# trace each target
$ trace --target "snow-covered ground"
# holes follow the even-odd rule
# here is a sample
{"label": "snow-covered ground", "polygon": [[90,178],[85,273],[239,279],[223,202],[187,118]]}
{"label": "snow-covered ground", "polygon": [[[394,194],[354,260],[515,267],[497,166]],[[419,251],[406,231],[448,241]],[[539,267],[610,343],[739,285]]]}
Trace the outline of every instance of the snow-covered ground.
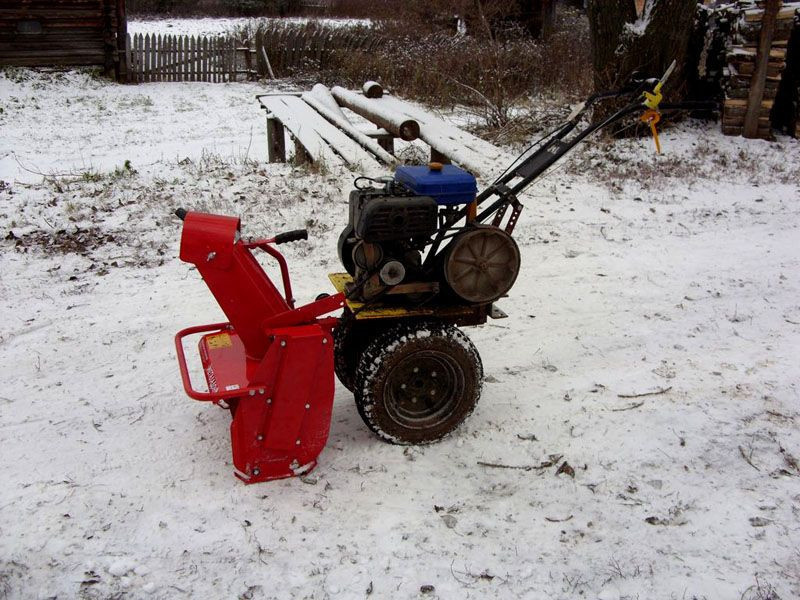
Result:
{"label": "snow-covered ground", "polygon": [[223,34],[248,27],[253,27],[266,22],[278,22],[284,24],[292,24],[303,25],[311,21],[325,27],[336,28],[346,27],[367,26],[372,23],[369,19],[312,18],[306,17],[266,18],[216,18],[207,17],[203,18],[133,19],[128,21],[128,32],[132,34],[181,35],[208,35]]}
{"label": "snow-covered ground", "polygon": [[[298,299],[309,300],[328,287],[325,273],[337,269],[334,240],[344,222],[352,172],[323,174],[264,162],[264,125],[251,84],[159,84],[120,86],[75,73],[44,75],[14,70],[0,77],[0,308],[0,368],[5,376],[0,397],[0,594],[12,598],[421,598],[767,599],[800,597],[800,363],[800,143],[788,139],[772,143],[721,137],[716,126],[690,123],[663,133],[664,155],[653,155],[651,140],[591,143],[529,193],[516,235],[523,255],[523,272],[503,307],[511,318],[468,330],[483,356],[487,380],[478,409],[455,435],[432,447],[406,448],[382,444],[361,424],[349,392],[337,386],[330,441],[311,477],[245,486],[232,477],[227,413],[183,396],[171,338],[180,327],[219,320],[219,310],[194,270],[177,259],[179,223],[170,213],[177,206],[242,215],[248,232],[264,234],[307,225],[311,240],[287,248]],[[566,460],[575,476],[556,471]]]}

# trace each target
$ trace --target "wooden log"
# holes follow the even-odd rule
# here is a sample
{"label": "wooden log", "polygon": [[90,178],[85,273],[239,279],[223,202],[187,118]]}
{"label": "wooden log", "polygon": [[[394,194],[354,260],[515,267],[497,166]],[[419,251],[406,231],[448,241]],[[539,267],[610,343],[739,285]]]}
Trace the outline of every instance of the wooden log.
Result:
{"label": "wooden log", "polygon": [[367,81],[363,84],[362,89],[365,97],[370,98],[378,98],[382,97],[384,91],[381,85],[374,81]]}
{"label": "wooden log", "polygon": [[[796,5],[781,8],[780,5],[775,13],[774,20],[789,20],[793,19],[797,11]],[[763,22],[765,18],[765,9],[761,8],[746,10],[745,13],[745,22],[750,23]],[[767,0],[766,10],[770,11],[769,0]]]}
{"label": "wooden log", "polygon": [[390,165],[397,165],[397,159],[390,154],[375,141],[364,134],[351,123],[340,110],[333,110],[325,103],[319,100],[315,94],[306,92],[301,96],[302,100],[308,104],[329,121],[335,125],[342,131],[364,148],[373,154],[384,163]]}
{"label": "wooden log", "polygon": [[420,127],[418,122],[403,115],[394,112],[378,105],[370,99],[349,90],[336,86],[331,91],[339,104],[366,118],[381,127],[386,129],[396,136],[406,141],[412,141],[418,138],[420,133]]}
{"label": "wooden log", "polygon": [[[781,74],[785,68],[786,64],[785,62],[768,62],[766,73],[767,78],[775,78],[780,79]],[[756,65],[752,62],[742,62],[744,63],[734,64],[738,74],[748,77],[748,79],[752,79],[752,77],[755,72]]]}
{"label": "wooden log", "polygon": [[310,95],[345,120],[349,121],[334,97],[328,87],[323,84],[318,83],[313,86]]}
{"label": "wooden log", "polygon": [[759,49],[756,61],[756,68],[753,75],[744,126],[744,136],[748,138],[758,137],[758,118],[760,106],[762,101],[767,74],[767,67],[772,53],[771,46],[773,33],[777,16],[782,4],[781,0],[766,0],[763,19]]}

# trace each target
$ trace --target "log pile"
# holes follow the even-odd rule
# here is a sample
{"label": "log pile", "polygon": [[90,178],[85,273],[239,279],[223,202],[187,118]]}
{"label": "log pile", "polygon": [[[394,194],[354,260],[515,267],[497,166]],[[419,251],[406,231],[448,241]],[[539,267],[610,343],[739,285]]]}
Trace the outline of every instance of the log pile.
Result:
{"label": "log pile", "polygon": [[768,48],[769,54],[766,63],[766,74],[762,89],[753,90],[759,78],[755,76],[760,59],[759,48],[766,9],[761,3],[747,3],[741,2],[732,45],[728,51],[726,75],[727,84],[722,123],[723,134],[740,136],[744,133],[749,104],[754,101],[757,106],[757,138],[772,139],[772,124],[770,116],[786,65],[787,46],[800,13],[800,2],[785,3],[778,10]]}

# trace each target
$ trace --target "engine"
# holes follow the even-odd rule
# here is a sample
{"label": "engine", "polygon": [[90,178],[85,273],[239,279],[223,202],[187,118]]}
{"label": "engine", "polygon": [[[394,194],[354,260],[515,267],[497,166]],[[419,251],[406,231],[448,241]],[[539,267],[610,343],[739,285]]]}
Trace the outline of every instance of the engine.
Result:
{"label": "engine", "polygon": [[[433,163],[428,166],[400,166],[393,177],[370,181],[368,186],[358,184],[367,178],[360,178],[349,198],[349,222],[339,238],[338,250],[343,266],[353,278],[351,289],[354,298],[365,301],[381,296],[382,301],[394,298],[402,302],[408,299],[419,300],[438,295],[455,296],[457,300],[480,304],[488,302],[509,290],[519,269],[519,251],[511,236],[494,226],[475,225],[454,231],[436,261],[427,261],[423,269],[423,257],[433,238],[448,219],[460,212],[467,216],[466,206],[476,201],[477,185],[473,175],[455,166]],[[486,260],[481,260],[480,251],[486,253]],[[459,282],[469,283],[469,289]]]}

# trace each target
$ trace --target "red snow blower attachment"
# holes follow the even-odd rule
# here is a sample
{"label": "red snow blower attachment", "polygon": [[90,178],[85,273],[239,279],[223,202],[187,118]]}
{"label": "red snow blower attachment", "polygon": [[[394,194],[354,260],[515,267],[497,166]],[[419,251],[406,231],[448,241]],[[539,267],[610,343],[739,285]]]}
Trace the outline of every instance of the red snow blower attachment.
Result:
{"label": "red snow blower attachment", "polygon": [[[195,400],[210,401],[231,411],[233,419],[230,427],[235,474],[247,484],[292,476],[311,471],[327,440],[334,392],[333,341],[331,333],[337,319],[320,317],[343,306],[344,296],[339,293],[295,309],[286,260],[272,245],[307,239],[306,230],[291,231],[268,239],[245,241],[241,239],[239,218],[191,212],[180,209],[175,213],[184,221],[180,253],[181,260],[195,265],[230,322],[186,328],[177,334],[175,340],[183,384],[187,394]],[[183,347],[184,337],[203,333],[198,347],[209,392],[201,392],[193,389]],[[282,296],[251,253],[251,249],[262,249],[279,263],[285,292]]]}

